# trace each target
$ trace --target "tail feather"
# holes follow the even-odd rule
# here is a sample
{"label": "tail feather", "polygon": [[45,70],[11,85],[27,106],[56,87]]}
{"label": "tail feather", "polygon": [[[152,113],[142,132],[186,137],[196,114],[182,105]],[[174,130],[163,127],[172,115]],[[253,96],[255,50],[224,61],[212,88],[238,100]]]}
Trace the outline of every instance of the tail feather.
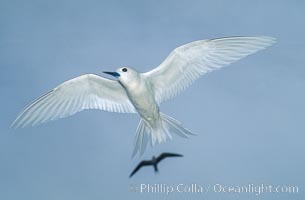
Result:
{"label": "tail feather", "polygon": [[150,133],[150,131],[146,123],[143,119],[141,119],[139,124],[137,128],[135,142],[134,146],[134,150],[132,156],[133,157],[139,152],[141,156],[143,154],[147,146],[148,141]]}
{"label": "tail feather", "polygon": [[183,127],[182,123],[173,118],[169,116],[164,114],[165,113],[159,113],[161,114],[161,118],[165,121],[166,121],[166,123],[170,125],[170,129],[168,129],[172,132],[173,132],[178,135],[185,138],[189,138],[190,135],[195,135],[195,134],[191,132],[191,131]]}
{"label": "tail feather", "polygon": [[160,125],[156,128],[152,128],[149,124],[142,119],[141,119],[137,129],[136,134],[134,146],[134,150],[132,156],[133,158],[138,152],[140,156],[142,156],[147,146],[147,144],[150,140],[152,146],[153,146],[157,143],[161,143],[167,141],[168,139],[172,139],[171,133],[174,133],[184,138],[188,138],[191,135],[195,135],[189,130],[183,127],[183,126],[180,122],[173,118],[163,113],[160,113],[161,119]]}

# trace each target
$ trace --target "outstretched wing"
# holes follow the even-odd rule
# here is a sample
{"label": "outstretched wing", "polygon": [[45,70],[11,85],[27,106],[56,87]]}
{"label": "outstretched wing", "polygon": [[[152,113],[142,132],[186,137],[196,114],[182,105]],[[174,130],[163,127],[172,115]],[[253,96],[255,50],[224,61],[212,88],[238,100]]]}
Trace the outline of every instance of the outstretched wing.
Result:
{"label": "outstretched wing", "polygon": [[264,36],[243,36],[241,37],[231,37],[196,41],[179,47],[172,51],[168,57],[156,68],[143,74],[150,80],[155,92],[155,97],[158,103],[162,102],[173,97],[193,83],[199,77],[209,72],[223,67],[231,63],[265,48],[275,43],[275,38]]}
{"label": "outstretched wing", "polygon": [[29,125],[34,125],[52,120],[69,116],[85,109],[98,109],[113,112],[125,112],[132,113],[136,112],[133,106],[130,102],[126,93],[122,86],[116,81],[108,79],[92,74],[86,74],[67,81],[52,90],[34,101],[23,110],[18,116],[11,126],[14,127],[23,127]]}
{"label": "outstretched wing", "polygon": [[174,153],[165,153],[167,152],[163,153],[157,158],[157,163],[164,159],[164,158],[169,157],[183,157],[183,155]]}
{"label": "outstretched wing", "polygon": [[141,162],[137,165],[137,166],[132,172],[129,177],[131,178],[140,168],[144,166],[153,165],[153,162],[151,161],[143,161]]}

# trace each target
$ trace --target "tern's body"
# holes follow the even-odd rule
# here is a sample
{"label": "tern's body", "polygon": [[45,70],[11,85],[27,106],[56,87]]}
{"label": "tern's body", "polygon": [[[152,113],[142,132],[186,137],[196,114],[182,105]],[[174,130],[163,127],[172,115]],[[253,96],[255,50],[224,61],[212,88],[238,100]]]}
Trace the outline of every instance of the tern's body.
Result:
{"label": "tern's body", "polygon": [[182,137],[187,137],[192,134],[188,129],[184,128],[180,122],[164,114],[159,111],[159,104],[173,97],[189,86],[202,75],[214,70],[221,68],[271,45],[275,42],[274,38],[263,36],[244,36],[240,37],[230,37],[196,41],[181,46],[172,51],[166,59],[156,68],[146,73],[140,73],[133,69],[125,67],[117,69],[116,72],[104,72],[117,78],[117,80],[113,80],[105,78],[92,74],[83,75],[67,81],[61,84],[46,94],[37,99],[24,109],[11,126],[20,127],[42,123],[71,115],[86,109],[99,109],[114,112],[137,113],[140,115],[141,119],[136,132],[135,144],[133,155],[143,153],[149,140],[153,147],[155,143],[160,143],[172,138],[171,133],[174,133]]}
{"label": "tern's body", "polygon": [[[132,69],[135,74],[135,78],[131,79],[130,81],[126,83],[122,81],[121,82],[121,83],[125,89],[128,97],[131,102],[143,120],[151,126],[149,127],[155,127],[159,123],[160,119],[159,107],[156,101],[152,88],[151,83],[147,80],[145,76],[137,72],[133,69]],[[127,70],[131,72],[131,69]]]}

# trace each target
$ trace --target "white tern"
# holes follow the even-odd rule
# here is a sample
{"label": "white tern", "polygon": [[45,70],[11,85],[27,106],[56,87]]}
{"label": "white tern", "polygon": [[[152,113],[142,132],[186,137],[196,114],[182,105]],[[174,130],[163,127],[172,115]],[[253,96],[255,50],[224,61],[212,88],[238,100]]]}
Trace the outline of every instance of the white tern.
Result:
{"label": "white tern", "polygon": [[183,127],[181,123],[173,118],[161,113],[159,109],[159,104],[173,97],[193,83],[197,78],[211,71],[224,67],[231,63],[272,45],[275,41],[275,38],[264,36],[238,36],[196,41],[183,45],[173,50],[169,55],[159,66],[148,72],[144,73],[140,73],[134,69],[129,67],[118,68],[115,72],[104,72],[117,78],[114,80],[108,79],[92,74],[86,74],[67,81],[61,84],[49,92],[35,100],[23,110],[12,124],[13,127],[23,127],[29,125],[34,125],[56,119],[66,117],[86,109],[98,109],[113,112],[139,113],[141,119],[136,132],[133,154],[134,157],[138,152],[141,156],[146,148],[148,141],[153,147],[156,143],[160,143],[172,138],[171,132],[183,137],[192,135],[191,131]]}

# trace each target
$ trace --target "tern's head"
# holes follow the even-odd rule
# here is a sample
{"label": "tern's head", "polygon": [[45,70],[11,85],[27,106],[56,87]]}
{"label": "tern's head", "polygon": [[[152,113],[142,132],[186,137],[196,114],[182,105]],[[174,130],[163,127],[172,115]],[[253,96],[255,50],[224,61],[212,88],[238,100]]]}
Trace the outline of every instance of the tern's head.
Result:
{"label": "tern's head", "polygon": [[131,68],[127,67],[121,67],[123,68],[119,68],[114,72],[105,72],[103,73],[109,74],[117,78],[120,82],[124,83],[129,82],[138,78],[139,73],[135,70]]}

